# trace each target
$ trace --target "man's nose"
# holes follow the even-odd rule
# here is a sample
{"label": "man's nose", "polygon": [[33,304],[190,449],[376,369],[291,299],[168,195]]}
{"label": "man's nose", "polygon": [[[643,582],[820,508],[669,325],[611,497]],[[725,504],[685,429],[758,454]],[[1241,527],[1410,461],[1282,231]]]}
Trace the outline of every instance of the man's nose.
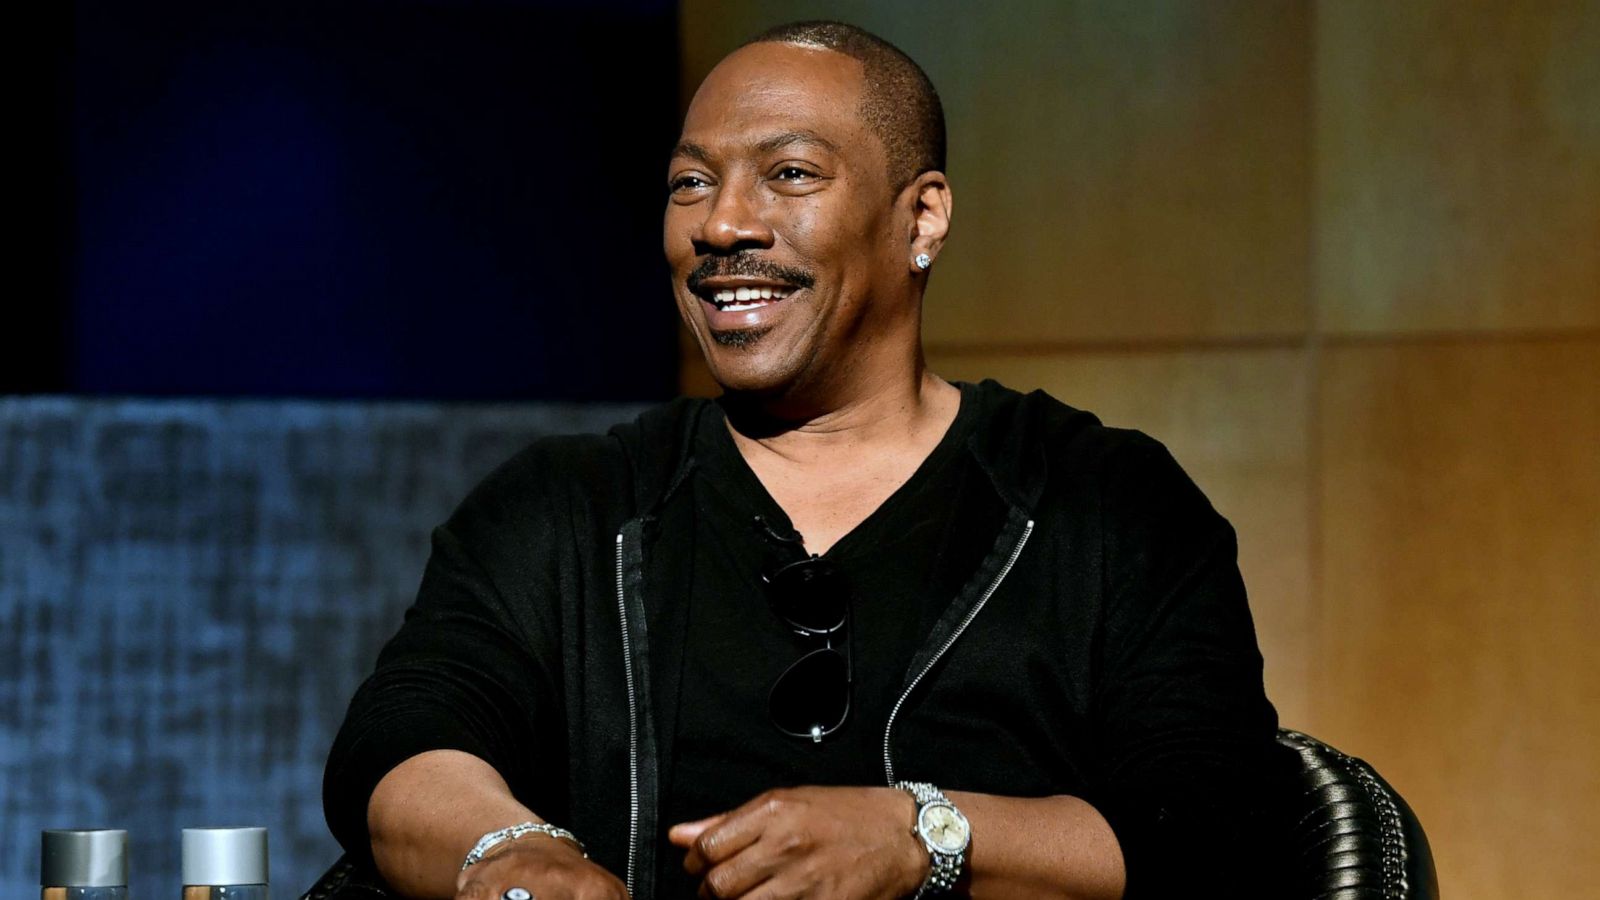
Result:
{"label": "man's nose", "polygon": [[719,187],[694,240],[697,253],[724,253],[748,247],[768,248],[773,245],[773,231],[766,221],[752,187],[733,183]]}

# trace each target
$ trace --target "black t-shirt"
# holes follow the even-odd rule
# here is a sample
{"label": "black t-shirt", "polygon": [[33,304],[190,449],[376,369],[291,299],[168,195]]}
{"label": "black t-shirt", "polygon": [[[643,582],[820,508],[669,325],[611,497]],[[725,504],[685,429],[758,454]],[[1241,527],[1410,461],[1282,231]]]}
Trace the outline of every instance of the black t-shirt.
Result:
{"label": "black t-shirt", "polygon": [[[946,435],[907,482],[825,554],[849,586],[850,615],[847,632],[853,680],[850,714],[842,726],[819,742],[782,733],[772,722],[767,707],[770,687],[794,661],[822,644],[795,634],[770,607],[761,577],[763,564],[804,557],[804,552],[765,533],[758,516],[780,535],[793,533],[791,522],[738,453],[722,416],[705,416],[694,447],[697,464],[692,494],[696,506],[691,591],[672,769],[663,790],[662,828],[729,810],[770,788],[799,785],[884,785],[882,742],[887,715],[906,684],[908,666],[941,614],[981,562],[1001,524],[1006,509],[966,446],[979,418],[980,392],[963,384],[961,407]],[[668,846],[662,834],[660,896],[693,896],[698,883],[681,871],[682,851]]]}

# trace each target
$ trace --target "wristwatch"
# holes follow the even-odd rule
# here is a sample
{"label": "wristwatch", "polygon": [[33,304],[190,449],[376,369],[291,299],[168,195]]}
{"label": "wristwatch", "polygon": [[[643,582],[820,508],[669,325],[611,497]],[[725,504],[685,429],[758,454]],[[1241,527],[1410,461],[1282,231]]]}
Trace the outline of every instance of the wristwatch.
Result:
{"label": "wristwatch", "polygon": [[912,833],[922,841],[930,857],[931,867],[928,875],[914,897],[921,898],[929,894],[952,891],[961,876],[971,839],[970,824],[964,814],[934,785],[922,782],[901,782],[896,786],[909,793],[918,802]]}

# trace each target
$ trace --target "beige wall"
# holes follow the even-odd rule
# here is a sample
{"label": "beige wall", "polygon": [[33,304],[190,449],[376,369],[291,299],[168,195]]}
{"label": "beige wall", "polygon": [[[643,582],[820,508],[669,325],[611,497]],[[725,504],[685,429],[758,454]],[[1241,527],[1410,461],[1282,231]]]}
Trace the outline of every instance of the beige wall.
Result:
{"label": "beige wall", "polygon": [[[740,38],[781,20],[819,15],[857,21],[898,43],[927,68],[947,103],[957,218],[926,303],[930,363],[948,378],[996,377],[1017,388],[1035,387],[1164,440],[1238,529],[1272,693],[1284,721],[1374,762],[1419,811],[1434,843],[1444,890],[1453,899],[1588,895],[1600,877],[1593,835],[1600,831],[1600,653],[1590,649],[1600,635],[1600,3],[1343,0],[1322,3],[1070,2],[683,2],[681,29],[688,89]],[[685,386],[705,388],[689,347]]]}

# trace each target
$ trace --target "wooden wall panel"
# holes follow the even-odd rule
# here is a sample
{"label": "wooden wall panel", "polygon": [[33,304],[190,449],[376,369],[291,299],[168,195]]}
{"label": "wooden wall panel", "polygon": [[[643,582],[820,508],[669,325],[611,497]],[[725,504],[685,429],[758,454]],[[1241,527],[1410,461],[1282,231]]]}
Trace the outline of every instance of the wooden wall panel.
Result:
{"label": "wooden wall panel", "polygon": [[1239,532],[1240,556],[1266,664],[1269,693],[1286,725],[1310,729],[1311,602],[1309,557],[1307,367],[1301,350],[1175,353],[1115,353],[1070,355],[943,356],[930,359],[931,368],[948,378],[970,380],[993,377],[1018,390],[1041,388],[1067,403],[1095,412],[1109,425],[1142,429],[1163,442]]}
{"label": "wooden wall panel", "polygon": [[1326,350],[1321,395],[1321,540],[1320,691],[1314,717],[1327,740],[1374,761],[1419,812],[1432,837],[1446,897],[1471,898],[1591,896],[1600,875],[1593,836],[1600,830],[1600,657],[1594,649],[1600,618],[1600,339],[1346,347]]}
{"label": "wooden wall panel", "polygon": [[721,55],[764,26],[808,16],[841,17],[875,29],[907,50],[928,72],[945,99],[951,140],[950,171],[955,197],[954,237],[937,265],[927,316],[927,335],[935,343],[969,345],[1298,334],[1306,324],[1309,180],[1309,8],[1299,3],[1199,4],[1178,0],[1134,4],[1037,0],[984,8],[967,2],[793,3],[771,0],[734,4],[686,0],[681,9],[689,90]]}
{"label": "wooden wall panel", "polygon": [[1331,332],[1391,332],[1592,328],[1600,325],[1600,5],[1591,0],[1547,0],[1512,3],[1339,0],[1316,5],[1316,285],[1319,325]]}

